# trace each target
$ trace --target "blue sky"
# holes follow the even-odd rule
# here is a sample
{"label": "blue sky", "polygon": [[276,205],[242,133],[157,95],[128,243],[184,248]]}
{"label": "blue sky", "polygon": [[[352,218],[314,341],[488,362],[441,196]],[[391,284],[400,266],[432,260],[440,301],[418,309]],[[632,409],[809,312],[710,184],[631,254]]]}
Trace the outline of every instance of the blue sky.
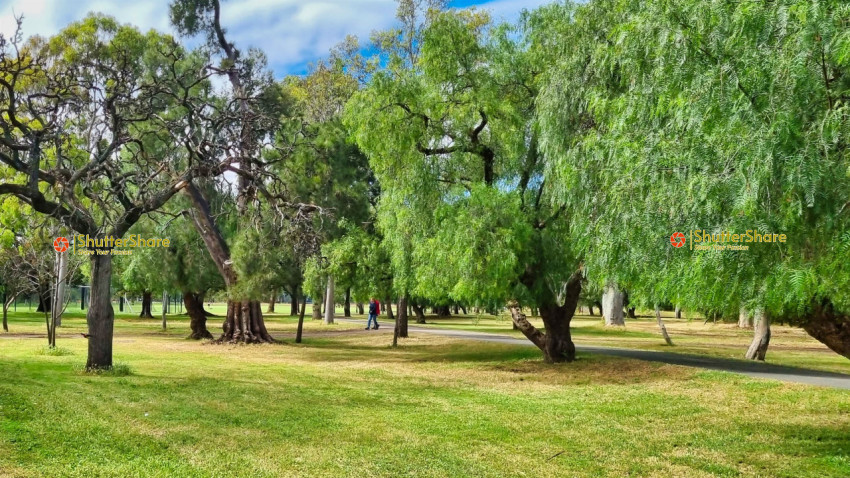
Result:
{"label": "blue sky", "polygon": [[[305,72],[308,64],[326,55],[329,49],[352,33],[365,40],[372,31],[389,28],[395,24],[395,0],[228,0],[223,3],[223,19],[233,41],[242,49],[252,46],[261,47],[278,77]],[[134,24],[144,30],[152,28],[172,32],[168,22],[168,0],[0,0],[0,32],[6,35],[13,33],[14,23],[13,14],[24,14],[24,35],[51,35],[69,23],[82,18],[89,12],[96,11],[112,15],[122,22]],[[535,7],[553,0],[455,0],[450,3],[454,7],[475,7],[489,10],[496,19],[514,20],[522,9]]]}

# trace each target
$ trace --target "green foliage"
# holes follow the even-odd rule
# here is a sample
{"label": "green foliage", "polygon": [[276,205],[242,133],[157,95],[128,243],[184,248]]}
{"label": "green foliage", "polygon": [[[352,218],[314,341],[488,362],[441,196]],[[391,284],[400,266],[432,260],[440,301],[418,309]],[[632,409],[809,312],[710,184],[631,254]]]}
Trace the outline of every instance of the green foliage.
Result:
{"label": "green foliage", "polygon": [[[840,309],[850,310],[850,275],[839,252],[850,218],[843,210],[850,193],[847,144],[850,140],[847,24],[850,12],[844,2],[763,2],[603,0],[578,7],[567,31],[572,48],[549,70],[541,99],[541,145],[559,189],[559,197],[580,214],[574,216],[578,227],[589,231],[592,239],[587,264],[591,279],[600,282],[612,277],[648,301],[669,299],[695,308],[736,310],[738,304],[764,304],[772,314],[792,318],[803,314],[813,301],[827,299]],[[705,229],[707,233],[757,231],[787,234],[787,244],[751,244],[748,251],[693,251],[669,247],[672,232]]]}
{"label": "green foliage", "polygon": [[377,222],[389,248],[397,290],[406,290],[436,302],[521,299],[536,304],[554,302],[562,283],[578,268],[577,251],[571,244],[569,224],[562,221],[563,208],[551,195],[552,185],[546,181],[538,149],[535,102],[538,89],[539,59],[545,57],[542,44],[535,43],[526,24],[493,26],[486,15],[469,10],[438,13],[433,11],[423,32],[419,55],[413,63],[391,62],[384,71],[376,72],[367,87],[355,95],[347,106],[345,120],[357,144],[367,153],[382,189]]}

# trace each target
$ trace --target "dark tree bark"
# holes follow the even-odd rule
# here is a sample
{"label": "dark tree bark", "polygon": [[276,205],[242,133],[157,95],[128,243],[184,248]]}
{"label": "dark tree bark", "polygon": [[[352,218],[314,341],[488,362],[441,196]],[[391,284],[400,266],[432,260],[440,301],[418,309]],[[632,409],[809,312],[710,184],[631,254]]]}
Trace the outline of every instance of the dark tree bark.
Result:
{"label": "dark tree bark", "polygon": [[143,294],[141,306],[140,318],[148,318],[153,319],[154,317],[151,310],[152,302],[152,292],[148,291],[144,291]]}
{"label": "dark tree bark", "polygon": [[364,305],[361,303],[356,303],[356,308],[358,316],[359,315],[364,315]]}
{"label": "dark tree bark", "polygon": [[[86,370],[101,370],[112,369],[112,345],[114,318],[114,311],[112,307],[110,290],[112,271],[112,257],[107,251],[95,251],[95,255],[91,256],[91,285],[90,306],[87,313],[88,335],[88,356]],[[98,252],[107,252],[106,254],[98,254]]]}
{"label": "dark tree bark", "polygon": [[[302,298],[297,329],[295,343],[302,343],[302,336],[304,319],[305,315],[306,305],[306,297]],[[297,293],[293,297],[293,301],[296,301]]]}
{"label": "dark tree bark", "polygon": [[399,299],[398,308],[398,314],[396,332],[397,336],[404,338],[408,337],[408,300],[406,295],[404,295]]}
{"label": "dark tree bark", "polygon": [[421,324],[425,324],[426,322],[425,318],[424,309],[421,305],[413,304],[412,307],[414,312],[416,316],[416,323]]}
{"label": "dark tree bark", "polygon": [[447,318],[451,317],[451,313],[450,308],[448,305],[443,306],[435,307],[435,312],[437,316],[443,318]]}
{"label": "dark tree bark", "polygon": [[593,304],[589,304],[588,306],[589,310],[589,314],[590,316],[594,316],[593,308],[594,308]]}
{"label": "dark tree bark", "polygon": [[754,338],[745,356],[747,359],[764,361],[771,336],[769,317],[762,308],[757,308],[754,313]]}
{"label": "dark tree bark", "polygon": [[269,313],[274,313],[275,311],[275,305],[277,297],[277,294],[272,294],[269,301],[266,312]]}
{"label": "dark tree bark", "polygon": [[124,311],[124,300],[123,295],[121,296],[119,296],[119,311],[122,312]]}
{"label": "dark tree bark", "polygon": [[15,294],[11,299],[7,296],[6,292],[3,292],[2,309],[2,325],[4,332],[8,332],[8,327],[7,316],[8,308],[11,302],[15,299]]}
{"label": "dark tree bark", "polygon": [[351,287],[347,287],[346,289],[344,305],[344,317],[351,317]]}
{"label": "dark tree bark", "polygon": [[825,300],[813,307],[803,324],[803,329],[814,338],[822,343],[835,352],[845,357],[850,358],[850,315],[836,313],[832,305],[829,301]]}
{"label": "dark tree bark", "polygon": [[466,307],[461,305],[462,306],[459,306],[461,310],[464,315],[468,315]]}
{"label": "dark tree bark", "polygon": [[539,310],[545,329],[545,334],[541,332],[529,322],[518,303],[513,302],[508,305],[513,321],[524,335],[542,351],[545,363],[570,362],[575,359],[575,347],[571,339],[570,322],[575,313],[581,290],[581,275],[577,272],[569,280],[566,285],[563,305],[556,305],[553,296],[550,303],[540,305]]}
{"label": "dark tree bark", "polygon": [[36,312],[52,312],[52,300],[51,293],[49,287],[40,288],[38,295],[39,302],[37,307]]}
{"label": "dark tree bark", "polygon": [[627,317],[632,318],[637,318],[636,313],[635,315],[636,308],[632,307],[633,308],[627,308]]}
{"label": "dark tree bark", "polygon": [[290,316],[297,316],[299,313],[299,302],[298,298],[295,294],[291,294],[290,311]]}
{"label": "dark tree bark", "polygon": [[453,308],[453,313],[454,315],[458,315],[459,313],[459,309],[458,305],[454,305]]}
{"label": "dark tree bark", "polygon": [[676,306],[675,309],[675,318],[677,319],[681,319],[681,310],[679,306]]}
{"label": "dark tree bark", "polygon": [[197,340],[206,339],[213,339],[212,334],[207,330],[206,325],[207,315],[204,313],[202,297],[198,294],[188,291],[183,291],[183,301],[190,319],[191,334],[188,338]]}
{"label": "dark tree bark", "polygon": [[391,299],[388,296],[382,306],[385,306],[388,320],[395,320],[394,314],[393,312]]}

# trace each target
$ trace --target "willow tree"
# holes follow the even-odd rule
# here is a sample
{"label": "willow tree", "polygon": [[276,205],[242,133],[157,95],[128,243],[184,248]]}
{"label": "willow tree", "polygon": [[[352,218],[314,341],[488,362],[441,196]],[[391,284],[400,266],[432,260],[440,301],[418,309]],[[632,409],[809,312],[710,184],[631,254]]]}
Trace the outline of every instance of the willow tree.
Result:
{"label": "willow tree", "polygon": [[[346,121],[356,142],[368,156],[382,189],[379,211],[379,224],[393,255],[394,272],[410,277],[414,295],[426,298],[446,291],[453,301],[471,303],[498,301],[509,304],[515,324],[542,351],[547,362],[572,361],[576,355],[569,327],[580,294],[582,277],[570,230],[570,214],[554,199],[538,143],[539,133],[536,107],[541,69],[559,53],[556,30],[535,36],[533,28],[549,29],[545,20],[526,13],[516,26],[493,26],[486,14],[468,11],[439,12],[432,9],[413,65],[399,54],[391,55],[384,70],[374,73],[367,87],[354,96],[347,108]],[[545,333],[527,321],[520,305],[539,308],[545,327]]]}
{"label": "willow tree", "polygon": [[[588,270],[609,275],[630,287],[695,309],[724,311],[733,317],[741,307],[764,310],[761,316],[802,326],[808,333],[838,353],[850,358],[850,272],[845,264],[850,245],[848,152],[850,81],[850,39],[847,28],[850,12],[844,2],[732,2],[685,0],[656,1],[602,0],[578,7],[571,30],[574,48],[550,69],[541,99],[543,149],[563,189],[559,197],[586,212],[586,227],[594,231]],[[670,246],[671,233],[695,231],[743,234],[748,230],[786,235],[786,242],[751,242],[747,250],[691,250],[692,242],[679,249]],[[765,348],[765,327],[757,327],[756,343]],[[594,191],[576,188],[576,184],[594,184]]]}
{"label": "willow tree", "polygon": [[[157,157],[149,155],[145,145],[158,142],[171,142],[167,132],[186,129],[174,97],[188,98],[203,81],[200,64],[170,37],[153,32],[144,34],[104,16],[91,16],[49,39],[34,37],[25,42],[20,31],[12,37],[0,39],[0,166],[3,170],[0,194],[12,195],[41,214],[55,217],[75,232],[99,239],[109,236],[121,237],[144,215],[159,208],[183,187],[196,169],[176,155]],[[109,247],[97,247],[91,258],[91,306],[87,313],[89,335],[87,369],[103,369],[112,367],[113,312],[110,299],[112,260]]]}

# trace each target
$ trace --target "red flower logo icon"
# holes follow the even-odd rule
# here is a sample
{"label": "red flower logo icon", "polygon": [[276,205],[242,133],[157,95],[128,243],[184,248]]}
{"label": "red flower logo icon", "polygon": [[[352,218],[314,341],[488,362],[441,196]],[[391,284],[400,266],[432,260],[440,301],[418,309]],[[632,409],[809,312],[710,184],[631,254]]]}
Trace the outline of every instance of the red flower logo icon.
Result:
{"label": "red flower logo icon", "polygon": [[69,241],[64,237],[59,237],[54,240],[53,244],[54,248],[58,252],[64,252],[68,249],[69,245]]}
{"label": "red flower logo icon", "polygon": [[685,245],[686,239],[684,234],[680,232],[676,232],[671,235],[670,240],[671,244],[676,248],[680,248]]}

